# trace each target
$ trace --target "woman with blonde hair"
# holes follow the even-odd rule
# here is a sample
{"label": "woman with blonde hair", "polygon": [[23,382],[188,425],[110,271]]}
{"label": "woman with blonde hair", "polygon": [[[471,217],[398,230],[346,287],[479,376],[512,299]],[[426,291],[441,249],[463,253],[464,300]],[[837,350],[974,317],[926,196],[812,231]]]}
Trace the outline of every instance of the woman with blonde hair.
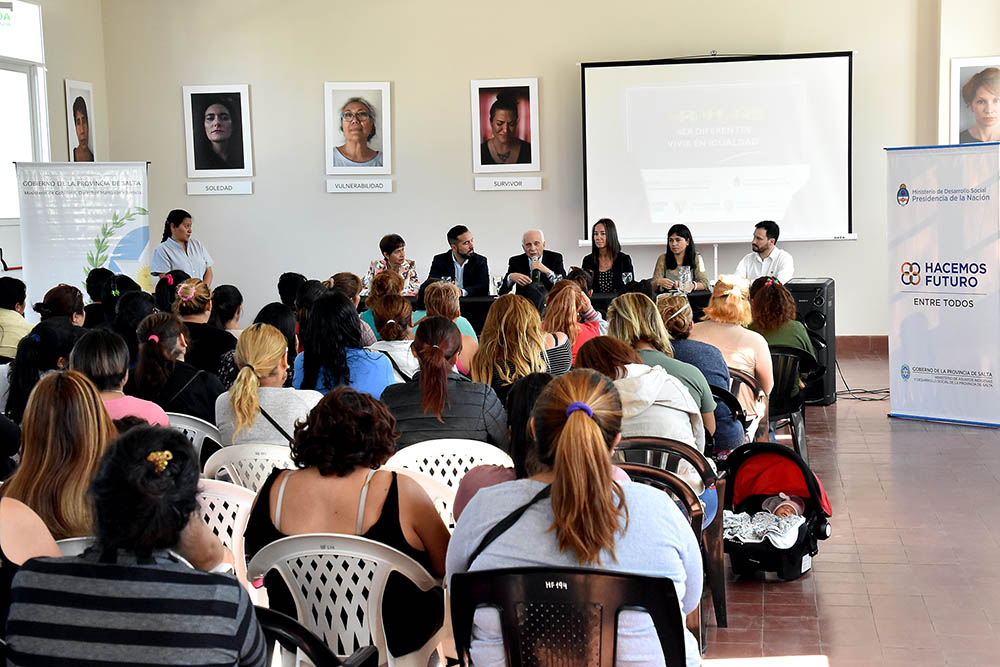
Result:
{"label": "woman with blonde hair", "polygon": [[216,421],[224,444],[265,443],[287,445],[292,438],[296,422],[304,418],[323,396],[318,391],[283,388],[288,369],[288,339],[273,325],[257,323],[244,330],[238,341],[235,353],[235,361],[239,372],[231,389],[217,398],[215,404]]}
{"label": "woman with blonde hair", "polygon": [[191,278],[180,284],[177,289],[177,296],[173,305],[173,311],[179,315],[186,325],[190,336],[188,341],[190,348],[187,354],[186,361],[198,369],[218,375],[220,368],[222,355],[236,348],[236,338],[224,330],[216,327],[209,323],[213,305],[212,301],[213,295],[207,283],[197,278]]}
{"label": "woman with blonde hair", "polygon": [[465,376],[469,376],[473,358],[479,347],[478,340],[474,335],[469,335],[461,331],[460,323],[461,318],[460,304],[461,290],[452,283],[440,281],[428,286],[425,292],[426,317],[443,317],[455,323],[459,328],[462,339],[462,348],[457,360],[456,365],[458,372]]}
{"label": "woman with blonde hair", "polygon": [[32,509],[44,522],[56,540],[93,534],[93,518],[86,494],[106,447],[118,434],[95,386],[81,373],[70,370],[48,374],[41,378],[30,395],[22,423],[22,453],[19,467],[4,487],[4,495],[19,500]]}
{"label": "woman with blonde hair", "polygon": [[381,298],[392,295],[397,296],[402,296],[404,285],[404,278],[395,271],[384,271],[374,276],[365,302],[366,310],[360,313],[361,321],[369,326],[374,331],[376,340],[381,340],[375,326],[373,308]]}
{"label": "woman with blonde hair", "polygon": [[569,339],[564,333],[549,334],[542,331],[538,312],[528,299],[514,294],[507,294],[498,298],[490,308],[480,337],[479,348],[472,361],[471,376],[474,381],[490,384],[504,405],[510,386],[518,379],[534,372],[546,372],[554,376],[568,372],[572,363],[572,354]]}
{"label": "woman with blonde hair", "polygon": [[572,356],[574,362],[581,346],[589,340],[601,335],[599,317],[587,296],[576,281],[563,279],[557,282],[547,294],[542,329],[551,334],[559,332],[566,333],[570,341]]}
{"label": "woman with blonde hair", "polygon": [[[446,566],[448,580],[455,573],[516,567],[582,567],[671,578],[685,614],[696,608],[700,598],[703,574],[699,547],[682,513],[665,493],[643,485],[614,481],[610,453],[621,438],[622,404],[612,380],[595,371],[578,369],[552,380],[537,399],[530,424],[536,438],[538,466],[533,476],[479,490],[462,512],[449,547]],[[618,642],[617,657],[620,662],[663,665],[658,636],[649,616],[643,612],[626,610],[620,614],[618,630],[625,641]],[[474,664],[503,664],[504,647],[496,610],[484,608],[475,611],[471,655]],[[500,521],[522,506],[526,510],[515,523],[489,541],[486,537]],[[685,632],[687,665],[700,665],[700,655],[695,637]],[[582,655],[573,664],[585,664]]]}
{"label": "woman with blonde hair", "polygon": [[[715,285],[710,303],[704,310],[709,319],[692,325],[690,338],[713,346],[719,349],[729,368],[740,370],[754,376],[760,384],[765,394],[769,394],[773,385],[772,367],[768,344],[762,335],[744,328],[753,320],[749,297],[749,284],[746,279],[733,275],[720,275]],[[749,417],[762,415],[767,403],[759,404],[750,387],[743,384],[737,397]]]}
{"label": "woman with blonde hair", "polygon": [[674,358],[669,336],[653,301],[643,293],[628,293],[615,298],[608,309],[609,335],[625,343],[638,352],[643,364],[662,367],[671,375],[680,380],[687,388],[699,409],[707,433],[712,434],[715,430],[714,412],[716,404],[704,375],[696,367]]}

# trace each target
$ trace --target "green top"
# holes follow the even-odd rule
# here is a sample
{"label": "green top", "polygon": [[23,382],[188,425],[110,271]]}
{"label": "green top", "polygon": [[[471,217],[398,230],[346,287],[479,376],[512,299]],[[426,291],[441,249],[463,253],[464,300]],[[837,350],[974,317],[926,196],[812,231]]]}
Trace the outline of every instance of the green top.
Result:
{"label": "green top", "polygon": [[[478,337],[471,323],[463,316],[459,316],[455,323],[461,334],[472,337],[478,341]],[[419,321],[426,317],[426,310],[414,310],[412,316],[413,332],[415,335]]]}
{"label": "green top", "polygon": [[796,320],[792,320],[777,328],[767,332],[761,331],[752,324],[748,328],[762,335],[770,347],[777,346],[790,347],[807,351],[815,357],[816,353],[813,345],[803,324]]}
{"label": "green top", "polygon": [[657,350],[637,350],[643,363],[650,366],[659,366],[663,368],[671,375],[677,378],[687,387],[702,414],[715,411],[716,403],[706,379],[698,368],[690,364],[672,358]]}

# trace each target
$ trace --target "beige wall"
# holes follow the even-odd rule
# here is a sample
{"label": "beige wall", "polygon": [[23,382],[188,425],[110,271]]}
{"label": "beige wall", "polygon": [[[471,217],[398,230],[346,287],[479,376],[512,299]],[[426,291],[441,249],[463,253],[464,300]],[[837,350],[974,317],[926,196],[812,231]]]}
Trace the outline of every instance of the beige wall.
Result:
{"label": "beige wall", "polygon": [[991,0],[940,0],[940,14],[941,34],[939,56],[939,72],[938,141],[943,144],[949,143],[951,68],[951,58],[1000,56],[1000,40],[995,27],[1000,24],[1000,4]]}
{"label": "beige wall", "polygon": [[[469,224],[494,273],[502,272],[507,256],[517,253],[521,230],[542,226],[550,249],[561,250],[574,265],[584,253],[575,245],[583,227],[579,62],[670,57],[719,51],[728,54],[854,50],[853,156],[855,241],[789,243],[800,276],[832,276],[838,281],[838,334],[886,334],[885,165],[883,147],[936,141],[941,6],[935,1],[909,1],[820,3],[783,0],[761,3],[720,0],[707,12],[700,3],[637,0],[627,3],[545,3],[511,0],[500,5],[459,0],[412,1],[392,0],[361,4],[306,0],[297,2],[102,0],[108,107],[112,107],[112,160],[151,160],[151,230],[158,240],[159,222],[170,208],[183,207],[195,214],[195,232],[217,260],[216,282],[237,284],[247,297],[247,318],[275,294],[278,273],[293,269],[320,278],[342,269],[364,273],[382,234],[396,230],[408,240],[408,253],[424,276],[432,255],[445,249],[444,231],[455,222]],[[474,193],[470,158],[469,79],[538,76],[544,188],[541,192]],[[391,80],[395,193],[378,195],[327,195],[324,188],[322,84],[329,80]],[[181,86],[211,83],[249,83],[251,90],[256,178],[253,196],[186,197]],[[639,274],[650,275],[659,247],[629,247]],[[748,245],[720,246],[721,269],[732,268]],[[67,12],[66,25],[81,13],[67,2],[50,4]]]}

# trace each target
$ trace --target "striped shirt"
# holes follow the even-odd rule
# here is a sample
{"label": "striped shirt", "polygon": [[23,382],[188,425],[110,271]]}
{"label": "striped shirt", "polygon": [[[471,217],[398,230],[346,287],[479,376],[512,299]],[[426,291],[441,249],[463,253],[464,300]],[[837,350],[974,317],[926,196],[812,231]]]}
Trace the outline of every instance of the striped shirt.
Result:
{"label": "striped shirt", "polygon": [[264,638],[246,590],[233,577],[194,570],[170,558],[166,552],[155,552],[153,562],[138,564],[134,555],[120,551],[117,564],[100,563],[98,549],[91,549],[78,557],[29,559],[14,578],[7,629],[7,665],[70,665],[85,667],[114,664],[143,665],[250,665],[263,667],[265,663]]}

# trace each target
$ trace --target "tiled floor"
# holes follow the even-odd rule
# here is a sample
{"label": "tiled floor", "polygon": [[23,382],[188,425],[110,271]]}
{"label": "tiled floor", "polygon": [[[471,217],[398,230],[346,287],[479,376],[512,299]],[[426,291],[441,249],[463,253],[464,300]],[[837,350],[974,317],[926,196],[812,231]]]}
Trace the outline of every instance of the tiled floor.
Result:
{"label": "tiled floor", "polygon": [[[888,419],[889,401],[867,402],[840,399],[832,406],[806,409],[810,464],[823,483],[833,505],[833,538],[820,543],[812,572],[795,582],[729,581],[729,628],[709,627],[707,659],[779,656],[825,656],[831,665],[1000,665],[1000,434],[997,430]],[[843,372],[852,388],[878,389],[888,386],[888,362],[884,357],[840,359]]]}

